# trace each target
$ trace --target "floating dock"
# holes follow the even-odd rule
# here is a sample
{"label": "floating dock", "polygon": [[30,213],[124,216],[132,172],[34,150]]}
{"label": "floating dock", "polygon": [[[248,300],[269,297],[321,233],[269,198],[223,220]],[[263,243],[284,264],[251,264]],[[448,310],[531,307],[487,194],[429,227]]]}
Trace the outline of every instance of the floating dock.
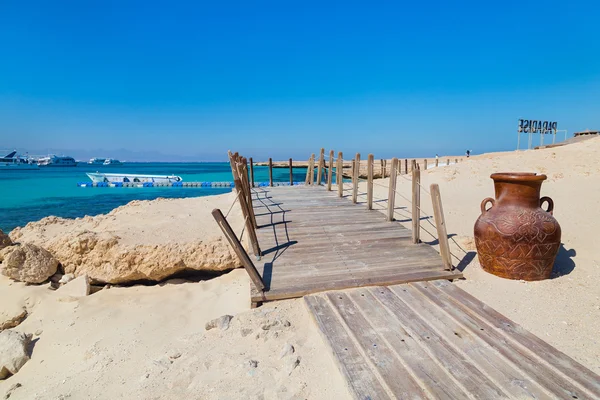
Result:
{"label": "floating dock", "polygon": [[[234,182],[210,182],[177,182],[169,183],[147,182],[142,183],[138,182],[81,182],[77,183],[77,187],[137,187],[141,188],[152,187],[175,187],[182,188],[180,187],[209,188],[231,188],[235,187]],[[291,186],[289,182],[274,182],[272,186]],[[271,184],[268,182],[255,183],[255,187],[267,187]],[[293,182],[294,186],[304,185],[304,182]]]}

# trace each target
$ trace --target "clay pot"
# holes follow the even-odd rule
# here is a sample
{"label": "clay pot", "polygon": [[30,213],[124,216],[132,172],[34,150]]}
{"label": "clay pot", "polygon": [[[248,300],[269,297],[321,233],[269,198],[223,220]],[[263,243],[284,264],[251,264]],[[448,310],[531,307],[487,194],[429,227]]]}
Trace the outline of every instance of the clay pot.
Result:
{"label": "clay pot", "polygon": [[[554,204],[550,197],[540,197],[541,183],[548,177],[531,173],[497,173],[491,175],[495,188],[495,198],[485,198],[481,204],[481,214],[474,226],[475,241],[480,263],[485,271],[504,278],[532,281],[549,278],[561,243],[561,227],[552,215]],[[542,203],[548,203],[547,210],[541,209]],[[492,206],[486,209],[488,203]]]}

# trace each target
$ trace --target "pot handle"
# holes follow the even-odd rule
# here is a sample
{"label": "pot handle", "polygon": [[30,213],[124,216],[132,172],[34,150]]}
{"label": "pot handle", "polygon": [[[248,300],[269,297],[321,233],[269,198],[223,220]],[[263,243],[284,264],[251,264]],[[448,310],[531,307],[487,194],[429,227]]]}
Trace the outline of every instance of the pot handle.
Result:
{"label": "pot handle", "polygon": [[[485,208],[487,207],[486,206],[489,201],[492,205],[492,208],[495,204],[495,200],[492,198],[488,197],[483,200],[481,204],[481,210],[482,214],[490,210]],[[491,207],[490,208],[491,210]]]}
{"label": "pot handle", "polygon": [[540,207],[542,206],[544,202],[547,202],[548,204],[548,209],[546,210],[544,210],[552,215],[553,215],[554,204],[552,199],[549,197],[545,196],[540,199]]}

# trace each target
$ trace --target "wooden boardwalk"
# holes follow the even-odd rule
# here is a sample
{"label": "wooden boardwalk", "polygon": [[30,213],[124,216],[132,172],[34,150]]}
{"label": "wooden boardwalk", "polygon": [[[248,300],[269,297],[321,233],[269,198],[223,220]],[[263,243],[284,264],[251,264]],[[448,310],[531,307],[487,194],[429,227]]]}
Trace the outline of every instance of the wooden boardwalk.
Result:
{"label": "wooden boardwalk", "polygon": [[456,399],[475,398],[600,399],[600,377],[451,283],[441,280],[405,284],[388,287],[372,287],[330,292],[306,296],[305,301],[333,354],[354,398],[359,399],[420,399],[427,398]]}
{"label": "wooden boardwalk", "polygon": [[441,279],[454,279],[462,277],[460,272],[444,270],[440,255],[428,244],[412,244],[410,231],[397,222],[387,222],[383,213],[368,211],[364,205],[353,204],[348,198],[339,198],[335,192],[329,192],[322,186],[302,187],[274,187],[256,188],[252,190],[253,206],[258,228],[256,232],[263,255],[261,260],[254,263],[266,286],[265,292],[252,291],[252,303],[299,297],[308,294],[327,290],[378,285],[391,285],[400,283]]}

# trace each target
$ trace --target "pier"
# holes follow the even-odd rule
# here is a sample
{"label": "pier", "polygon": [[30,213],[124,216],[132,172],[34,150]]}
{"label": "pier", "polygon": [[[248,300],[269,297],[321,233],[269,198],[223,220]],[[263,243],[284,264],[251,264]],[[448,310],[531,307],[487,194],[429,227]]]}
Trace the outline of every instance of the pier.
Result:
{"label": "pier", "polygon": [[[237,197],[245,220],[244,231],[248,240],[248,252],[227,221],[227,214],[216,208],[212,214],[251,278],[251,306],[256,307],[265,302],[302,297],[305,304],[355,399],[454,398],[600,398],[600,377],[582,365],[451,283],[464,277],[455,267],[448,241],[441,194],[436,184],[424,189],[420,183],[420,168],[414,160],[403,178],[412,180],[412,193],[401,193],[396,190],[396,181],[402,173],[399,160],[392,158],[388,176],[388,198],[377,200],[373,198],[374,172],[375,165],[372,154],[367,157],[367,180],[359,178],[360,154],[356,154],[350,174],[351,182],[344,181],[342,156],[325,158],[323,148],[318,160],[313,156],[309,158],[305,186],[291,187],[253,187],[246,159],[236,154],[229,154]],[[423,221],[431,220],[421,210],[421,199],[432,202],[439,252],[419,239]],[[410,213],[410,230],[396,220],[398,208]],[[374,202],[384,203],[385,212],[374,211]]]}

